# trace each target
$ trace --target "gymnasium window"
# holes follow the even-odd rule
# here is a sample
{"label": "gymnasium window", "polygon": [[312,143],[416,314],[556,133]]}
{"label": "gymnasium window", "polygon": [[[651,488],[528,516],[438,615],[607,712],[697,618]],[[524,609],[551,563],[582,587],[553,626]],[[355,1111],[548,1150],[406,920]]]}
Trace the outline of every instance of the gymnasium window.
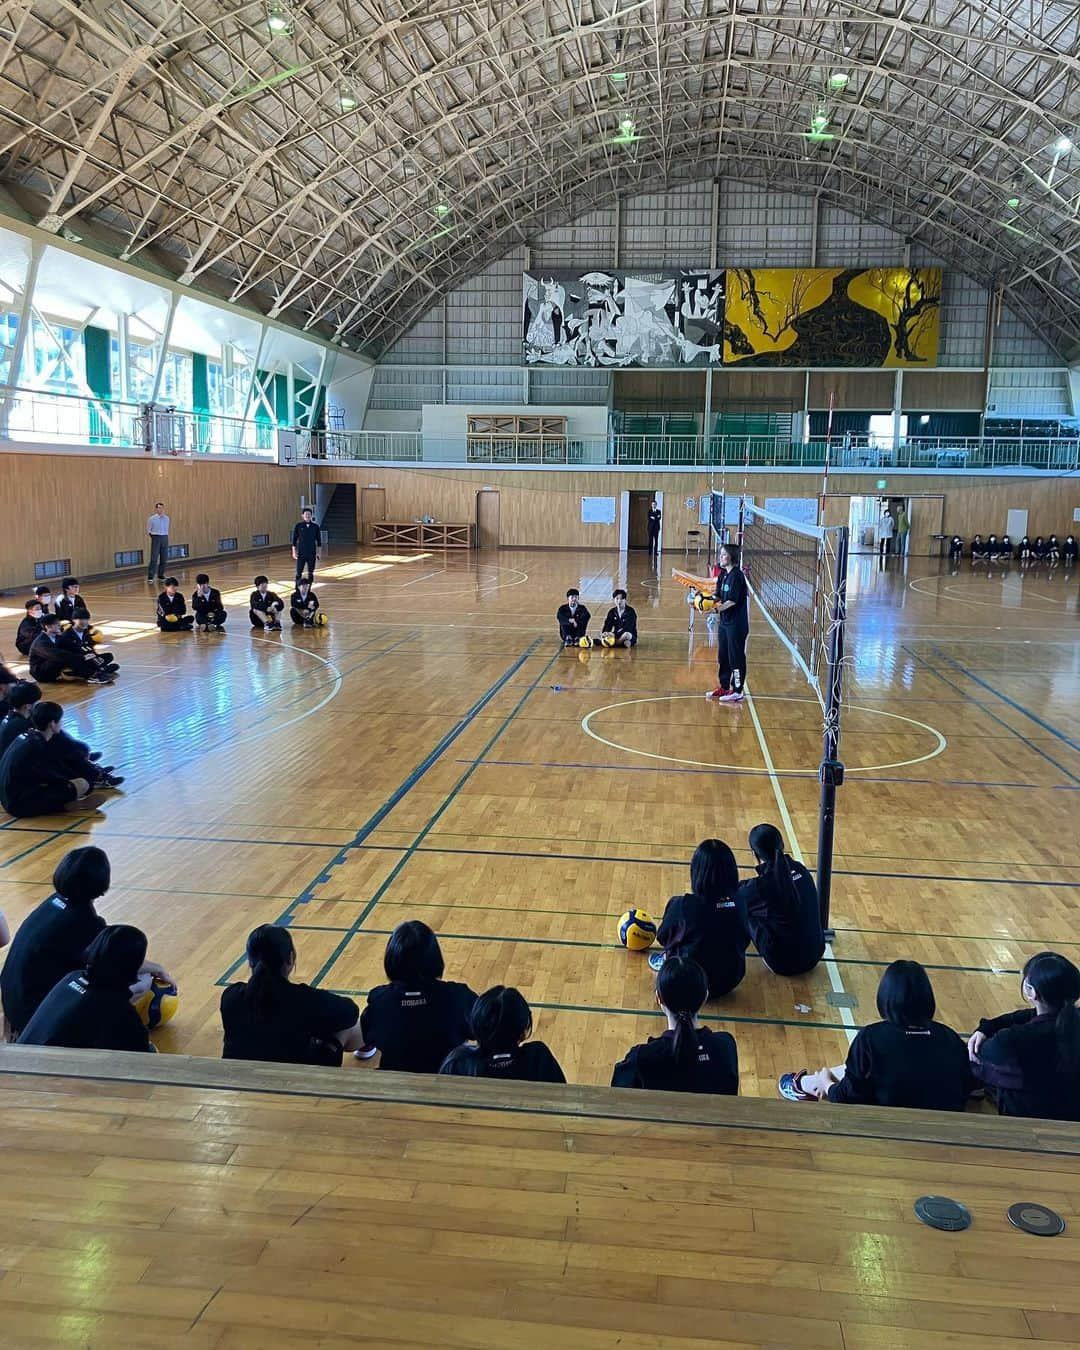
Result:
{"label": "gymnasium window", "polygon": [[186,544],[177,544],[175,545],[169,545],[167,551],[167,560],[186,559],[189,555],[189,546]]}
{"label": "gymnasium window", "polygon": [[223,552],[236,551],[238,547],[238,539],[234,537],[230,538],[219,539],[218,544],[218,551]]}
{"label": "gymnasium window", "polygon": [[18,315],[13,312],[0,312],[0,383],[6,383],[10,378],[10,360],[17,339],[18,329]]}
{"label": "gymnasium window", "polygon": [[34,566],[35,580],[40,581],[56,577],[62,577],[71,573],[71,559],[60,559],[43,562],[37,562]]}
{"label": "gymnasium window", "polygon": [[159,391],[158,402],[184,409],[191,409],[193,395],[192,388],[193,368],[191,354],[170,350],[165,354]]}
{"label": "gymnasium window", "polygon": [[256,548],[269,546],[270,542],[270,534],[257,534],[252,536],[252,547]]}
{"label": "gymnasium window", "polygon": [[142,549],[137,550],[123,551],[119,551],[114,554],[114,567],[119,568],[129,567],[143,564],[144,558],[144,553]]}

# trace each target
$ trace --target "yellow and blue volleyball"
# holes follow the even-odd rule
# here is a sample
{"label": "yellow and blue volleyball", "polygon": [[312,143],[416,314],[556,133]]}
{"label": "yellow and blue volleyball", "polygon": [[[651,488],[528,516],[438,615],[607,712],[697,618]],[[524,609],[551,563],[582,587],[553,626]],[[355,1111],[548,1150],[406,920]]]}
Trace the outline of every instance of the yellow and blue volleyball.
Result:
{"label": "yellow and blue volleyball", "polygon": [[176,986],[155,977],[152,981],[151,988],[133,1001],[133,1006],[146,1027],[152,1031],[170,1022],[175,1015],[178,1004],[178,992]]}
{"label": "yellow and blue volleyball", "polygon": [[592,643],[591,639],[586,636],[582,636],[578,641],[578,646],[582,648],[587,648],[591,647]]}
{"label": "yellow and blue volleyball", "polygon": [[708,596],[701,592],[696,592],[693,603],[696,610],[700,612],[707,612],[713,610],[716,602],[713,597]]}
{"label": "yellow and blue volleyball", "polygon": [[325,613],[320,611],[315,617],[314,622],[316,626],[328,626],[328,619]]}
{"label": "yellow and blue volleyball", "polygon": [[616,646],[616,639],[614,633],[609,632],[602,634],[601,641],[603,646],[610,648]]}
{"label": "yellow and blue volleyball", "polygon": [[641,909],[630,909],[619,918],[618,935],[620,943],[630,951],[643,951],[652,946],[656,939],[658,930],[658,923],[649,915]]}
{"label": "yellow and blue volleyball", "polygon": [[102,643],[104,640],[104,636],[101,630],[95,626],[92,626],[88,631],[91,642],[96,645]]}

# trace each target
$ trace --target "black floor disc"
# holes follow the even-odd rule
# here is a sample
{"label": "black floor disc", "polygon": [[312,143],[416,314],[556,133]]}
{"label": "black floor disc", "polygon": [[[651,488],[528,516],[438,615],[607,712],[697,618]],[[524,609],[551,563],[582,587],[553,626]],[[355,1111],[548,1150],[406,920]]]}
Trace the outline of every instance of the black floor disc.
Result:
{"label": "black floor disc", "polygon": [[945,1231],[960,1231],[970,1227],[972,1220],[970,1212],[963,1206],[947,1197],[937,1196],[922,1196],[915,1202],[914,1209],[917,1217],[928,1226]]}
{"label": "black floor disc", "polygon": [[1052,1210],[1040,1204],[1029,1202],[1021,1202],[1008,1207],[1007,1218],[1014,1226],[1029,1234],[1041,1236],[1056,1236],[1062,1233],[1066,1226],[1062,1217]]}

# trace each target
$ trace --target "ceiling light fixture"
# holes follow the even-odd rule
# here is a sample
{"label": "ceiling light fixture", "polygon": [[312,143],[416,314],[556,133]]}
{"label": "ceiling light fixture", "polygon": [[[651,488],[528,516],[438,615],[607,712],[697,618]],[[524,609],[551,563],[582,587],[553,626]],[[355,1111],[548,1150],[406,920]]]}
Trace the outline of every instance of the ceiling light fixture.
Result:
{"label": "ceiling light fixture", "polygon": [[348,112],[354,110],[358,105],[358,100],[354,92],[348,86],[343,86],[339,92],[339,106],[343,112]]}
{"label": "ceiling light fixture", "polygon": [[1074,148],[1074,143],[1067,137],[1063,136],[1055,143],[1055,153],[1057,156],[1068,155]]}
{"label": "ceiling light fixture", "polygon": [[829,78],[828,83],[830,88],[836,91],[843,91],[849,83],[850,77],[848,73],[841,71],[835,71]]}
{"label": "ceiling light fixture", "polygon": [[436,215],[441,218],[445,217],[450,213],[450,208],[448,204],[439,202],[434,209]]}
{"label": "ceiling light fixture", "polygon": [[266,22],[272,36],[282,36],[291,34],[293,25],[291,17],[286,7],[277,0],[271,0],[267,7],[266,14]]}
{"label": "ceiling light fixture", "polygon": [[618,133],[613,139],[613,143],[624,145],[632,144],[639,139],[636,133],[636,125],[633,119],[629,117],[623,117],[619,123]]}

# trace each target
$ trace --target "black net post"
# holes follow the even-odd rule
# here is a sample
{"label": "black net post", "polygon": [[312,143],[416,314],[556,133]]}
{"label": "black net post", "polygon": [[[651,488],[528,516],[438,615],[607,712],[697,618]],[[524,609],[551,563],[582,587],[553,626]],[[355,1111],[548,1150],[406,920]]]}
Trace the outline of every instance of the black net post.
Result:
{"label": "black net post", "polygon": [[823,758],[819,773],[821,787],[817,860],[817,879],[823,928],[830,943],[835,937],[830,925],[831,890],[836,809],[836,791],[843,781],[844,768],[839,758],[847,571],[848,563],[849,529],[842,526],[837,536],[834,581],[829,627],[824,718]]}

